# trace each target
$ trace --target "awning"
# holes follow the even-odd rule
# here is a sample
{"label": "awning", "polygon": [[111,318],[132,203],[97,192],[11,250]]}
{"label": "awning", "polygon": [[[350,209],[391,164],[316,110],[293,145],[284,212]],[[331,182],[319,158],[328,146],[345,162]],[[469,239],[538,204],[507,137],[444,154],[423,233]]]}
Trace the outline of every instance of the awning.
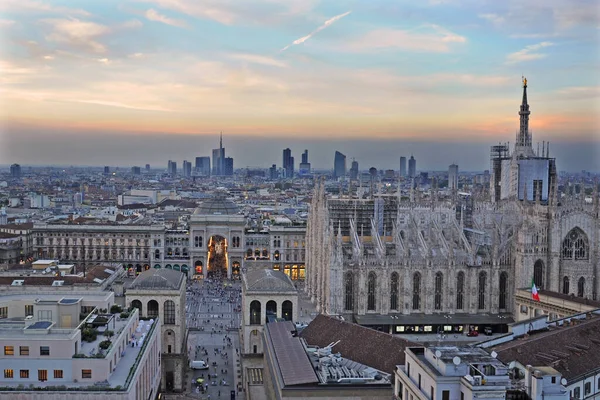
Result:
{"label": "awning", "polygon": [[354,318],[359,325],[392,325],[394,326],[403,325],[493,325],[506,324],[514,322],[511,314],[467,314],[463,313],[459,314],[425,314],[419,313],[407,315],[399,314],[378,315],[374,314],[362,315],[355,315]]}

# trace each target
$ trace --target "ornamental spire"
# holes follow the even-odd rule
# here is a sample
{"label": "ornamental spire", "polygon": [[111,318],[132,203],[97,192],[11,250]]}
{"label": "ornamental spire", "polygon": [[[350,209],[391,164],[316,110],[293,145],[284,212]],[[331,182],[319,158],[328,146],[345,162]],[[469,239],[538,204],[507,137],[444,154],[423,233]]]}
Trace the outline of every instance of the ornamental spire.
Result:
{"label": "ornamental spire", "polygon": [[532,147],[532,139],[529,130],[529,118],[530,112],[527,97],[527,79],[522,76],[523,90],[522,103],[520,106],[519,114],[520,118],[520,128],[517,137],[517,142],[516,142],[514,155],[517,157],[536,157]]}

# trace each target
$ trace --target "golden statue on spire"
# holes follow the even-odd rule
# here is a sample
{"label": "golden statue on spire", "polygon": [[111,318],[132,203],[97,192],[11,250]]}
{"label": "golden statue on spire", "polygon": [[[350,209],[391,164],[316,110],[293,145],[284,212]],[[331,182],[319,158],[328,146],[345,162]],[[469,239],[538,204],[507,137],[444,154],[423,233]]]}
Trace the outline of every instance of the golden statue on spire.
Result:
{"label": "golden statue on spire", "polygon": [[522,75],[523,86],[526,87],[527,85],[527,79],[523,76]]}

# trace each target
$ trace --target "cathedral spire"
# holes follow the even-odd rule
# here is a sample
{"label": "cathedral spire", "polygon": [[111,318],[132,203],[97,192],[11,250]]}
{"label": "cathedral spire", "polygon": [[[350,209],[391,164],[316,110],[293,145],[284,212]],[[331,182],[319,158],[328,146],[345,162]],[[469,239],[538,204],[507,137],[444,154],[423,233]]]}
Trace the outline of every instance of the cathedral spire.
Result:
{"label": "cathedral spire", "polygon": [[523,83],[523,90],[522,103],[520,106],[519,114],[520,118],[520,126],[515,147],[514,155],[518,157],[534,157],[535,155],[532,146],[532,139],[529,130],[529,118],[530,112],[527,97],[527,80],[524,76],[522,79]]}

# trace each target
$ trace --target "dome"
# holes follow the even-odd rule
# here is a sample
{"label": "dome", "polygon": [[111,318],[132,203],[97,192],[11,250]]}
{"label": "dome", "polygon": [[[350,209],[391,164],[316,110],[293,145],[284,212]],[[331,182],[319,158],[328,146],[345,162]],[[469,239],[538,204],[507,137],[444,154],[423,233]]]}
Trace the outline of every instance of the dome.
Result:
{"label": "dome", "polygon": [[228,200],[224,195],[220,194],[215,197],[206,200],[202,202],[198,208],[194,211],[194,215],[233,215],[237,214],[239,210],[237,205],[233,201]]}

